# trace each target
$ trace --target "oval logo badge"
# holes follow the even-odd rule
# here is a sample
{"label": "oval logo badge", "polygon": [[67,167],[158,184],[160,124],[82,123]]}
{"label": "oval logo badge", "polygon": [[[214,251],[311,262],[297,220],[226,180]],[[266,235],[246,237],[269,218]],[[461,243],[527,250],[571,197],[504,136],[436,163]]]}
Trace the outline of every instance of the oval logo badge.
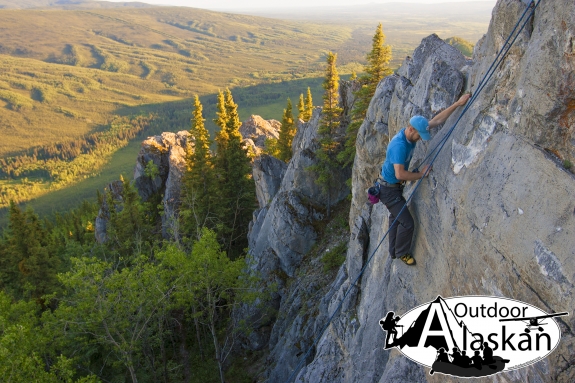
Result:
{"label": "oval logo badge", "polygon": [[482,296],[468,296],[445,298],[438,296],[435,300],[419,306],[400,316],[391,311],[378,323],[386,333],[385,349],[395,347],[411,360],[430,368],[430,374],[439,373],[466,378],[480,377],[525,367],[547,357],[557,346],[561,337],[560,329],[554,318],[570,315],[566,312],[554,313],[549,314],[534,306],[523,302],[500,297]]}

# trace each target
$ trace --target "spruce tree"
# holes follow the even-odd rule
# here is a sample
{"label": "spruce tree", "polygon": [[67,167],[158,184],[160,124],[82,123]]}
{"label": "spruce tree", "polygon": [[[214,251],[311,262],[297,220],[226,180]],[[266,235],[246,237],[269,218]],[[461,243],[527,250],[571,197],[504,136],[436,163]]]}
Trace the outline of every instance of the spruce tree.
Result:
{"label": "spruce tree", "polygon": [[344,166],[348,166],[353,163],[355,156],[355,149],[357,134],[359,129],[365,118],[369,104],[375,93],[377,86],[381,80],[392,73],[389,63],[391,59],[391,47],[388,45],[384,45],[385,37],[380,23],[372,40],[372,49],[367,55],[367,64],[364,68],[365,74],[360,77],[361,88],[355,94],[356,99],[351,114],[351,122],[347,129],[346,136],[345,149],[339,154],[338,158]]}
{"label": "spruce tree", "polygon": [[309,87],[308,86],[305,102],[305,112],[303,120],[307,122],[311,119],[313,112],[313,103],[311,91]]}
{"label": "spruce tree", "polygon": [[317,174],[316,183],[320,186],[327,197],[327,211],[329,217],[331,204],[331,197],[330,192],[333,185],[334,173],[339,171],[340,166],[337,160],[337,156],[341,149],[341,143],[335,140],[336,129],[340,126],[342,109],[339,105],[339,77],[336,66],[337,55],[329,51],[327,58],[327,64],[323,86],[325,90],[323,98],[323,104],[322,115],[318,132],[320,147],[316,152],[318,162],[310,168]]}
{"label": "spruce tree", "polygon": [[266,138],[264,141],[264,153],[279,159],[280,154],[279,153],[278,139],[271,137],[270,138]]}
{"label": "spruce tree", "polygon": [[23,211],[12,201],[9,210],[9,220],[8,229],[1,247],[0,260],[0,288],[11,293],[16,298],[34,298],[39,299],[45,294],[54,292],[57,288],[58,284],[56,275],[59,271],[61,260],[49,250],[49,234],[37,215],[30,209]]}
{"label": "spruce tree", "polygon": [[183,178],[181,219],[184,233],[195,241],[200,237],[202,227],[214,228],[214,206],[215,200],[215,173],[210,148],[211,142],[209,133],[205,127],[203,115],[203,107],[197,94],[194,98],[194,109],[190,133],[193,138],[193,148],[189,148],[186,160],[186,172]]}
{"label": "spruce tree", "polygon": [[256,206],[255,186],[251,173],[251,165],[248,151],[243,142],[239,129],[241,125],[237,111],[237,105],[234,101],[230,90],[226,88],[225,95],[218,96],[218,118],[216,122],[220,127],[217,138],[218,150],[216,160],[216,171],[218,178],[218,213],[219,223],[217,231],[220,239],[228,254],[234,257],[242,253],[247,246],[247,237],[248,225],[252,218],[252,213]]}
{"label": "spruce tree", "polygon": [[304,120],[305,111],[305,107],[304,98],[303,94],[300,94],[299,100],[297,108],[298,108],[298,119]]}
{"label": "spruce tree", "polygon": [[294,122],[292,111],[292,104],[290,99],[288,97],[287,102],[287,106],[284,112],[280,129],[278,143],[279,159],[285,162],[289,162],[292,156],[292,142],[296,132],[296,128]]}
{"label": "spruce tree", "polygon": [[229,139],[226,126],[227,122],[227,113],[225,105],[225,97],[223,92],[219,90],[217,98],[217,111],[216,113],[217,117],[214,121],[217,126],[219,127],[219,131],[217,132],[215,140],[217,145],[217,156],[216,160],[218,167],[223,168],[226,160],[224,157],[228,143]]}
{"label": "spruce tree", "polygon": [[139,195],[132,182],[120,176],[122,184],[122,189],[119,196],[114,196],[111,191],[107,191],[106,196],[106,201],[110,214],[110,218],[107,224],[107,233],[108,240],[105,244],[109,250],[117,256],[123,258],[126,265],[130,263],[134,258],[142,254],[146,254],[151,248],[154,241],[152,227],[153,215],[151,211],[151,206],[142,203]]}

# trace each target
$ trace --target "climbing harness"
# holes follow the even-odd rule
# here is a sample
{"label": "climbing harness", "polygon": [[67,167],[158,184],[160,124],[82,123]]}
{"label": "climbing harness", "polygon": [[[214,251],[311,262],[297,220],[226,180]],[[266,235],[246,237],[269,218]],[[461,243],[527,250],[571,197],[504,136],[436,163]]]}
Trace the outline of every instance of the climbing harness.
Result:
{"label": "climbing harness", "polygon": [[[530,4],[523,13],[487,71],[478,85],[476,90],[468,102],[453,126],[448,130],[446,134],[432,150],[421,163],[422,163],[437,150],[430,163],[424,175],[416,184],[413,190],[396,218],[389,227],[392,228],[403,211],[407,206],[425,177],[430,171],[431,167],[459,122],[463,116],[479,95],[504,59],[511,47],[517,39],[535,12],[542,0],[532,0]],[[303,366],[303,364],[308,358],[311,352],[317,344],[330,324],[341,309],[344,301],[351,292],[353,288],[357,288],[356,283],[365,271],[381,245],[389,233],[390,229],[388,230],[376,247],[357,276],[344,294],[339,303],[325,325],[321,328],[310,347],[300,361],[286,381],[286,383],[292,382]]]}

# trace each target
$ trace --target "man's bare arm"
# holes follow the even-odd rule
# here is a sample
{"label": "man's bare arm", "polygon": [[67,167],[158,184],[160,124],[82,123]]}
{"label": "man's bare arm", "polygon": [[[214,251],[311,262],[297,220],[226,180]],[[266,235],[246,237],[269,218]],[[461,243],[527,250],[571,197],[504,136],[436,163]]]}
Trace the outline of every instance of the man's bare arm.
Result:
{"label": "man's bare arm", "polygon": [[429,128],[432,128],[444,123],[451,114],[460,106],[464,106],[472,95],[468,93],[460,97],[461,98],[449,107],[438,114],[429,121]]}
{"label": "man's bare arm", "polygon": [[404,165],[400,164],[394,164],[395,176],[398,180],[403,181],[413,181],[418,180],[423,177],[429,166],[430,165],[425,165],[420,172],[412,172],[405,170]]}

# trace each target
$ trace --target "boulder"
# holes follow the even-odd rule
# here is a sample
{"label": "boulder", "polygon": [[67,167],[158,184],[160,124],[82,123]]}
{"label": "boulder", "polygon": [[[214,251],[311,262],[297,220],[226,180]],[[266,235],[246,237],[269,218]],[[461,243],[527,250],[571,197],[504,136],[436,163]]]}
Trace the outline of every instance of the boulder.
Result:
{"label": "boulder", "polygon": [[279,121],[271,119],[272,120],[265,120],[261,117],[256,115],[251,115],[247,120],[243,122],[239,130],[245,142],[252,150],[255,155],[260,155],[265,147],[265,140],[269,138],[279,139],[279,132],[281,125]]}

